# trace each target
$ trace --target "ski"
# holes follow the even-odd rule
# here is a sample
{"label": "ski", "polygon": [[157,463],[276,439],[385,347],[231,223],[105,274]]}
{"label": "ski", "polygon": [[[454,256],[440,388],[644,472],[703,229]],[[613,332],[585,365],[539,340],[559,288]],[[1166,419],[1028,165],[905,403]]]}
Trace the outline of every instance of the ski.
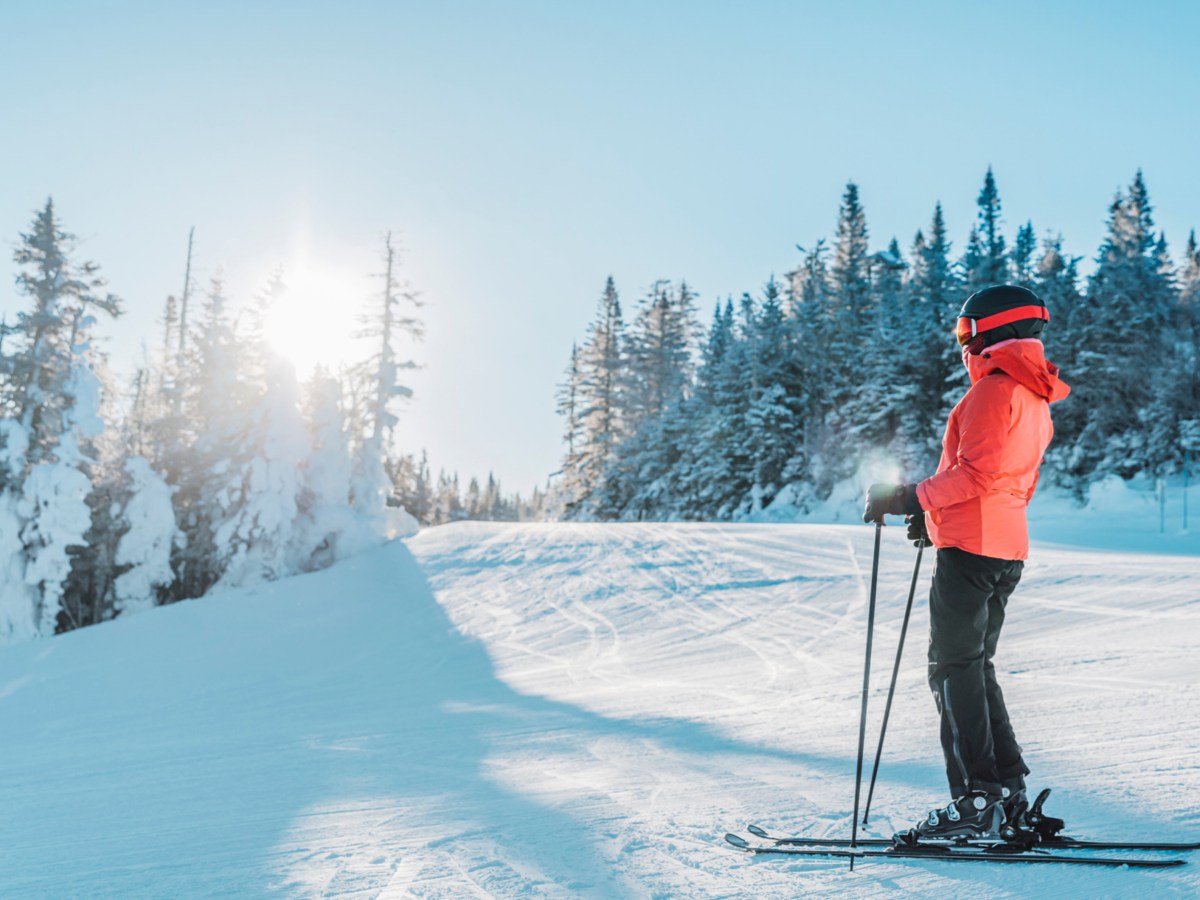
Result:
{"label": "ski", "polygon": [[804,847],[774,844],[756,845],[735,834],[725,834],[726,841],[740,850],[759,855],[803,856],[857,859],[868,858],[886,858],[908,860],[936,860],[940,861],[1080,865],[1101,867],[1166,868],[1184,865],[1183,859],[1139,859],[1088,857],[1030,851],[1017,853],[997,852],[986,849],[919,846],[891,846],[886,849],[866,849],[850,848],[847,841],[840,847]]}
{"label": "ski", "polygon": [[[1044,838],[1036,845],[1042,848],[1053,849],[1135,850],[1150,851],[1184,851],[1200,849],[1200,842],[1187,842],[1181,843],[1159,842],[1092,841],[1063,836],[1057,836],[1049,839]],[[756,837],[780,846],[849,846],[850,838],[813,838],[802,836],[777,836],[756,825],[750,825],[747,830]],[[930,842],[921,846],[943,847],[952,848],[961,846],[982,848],[996,845],[1000,841],[982,841],[976,840]],[[886,838],[861,838],[856,841],[857,845],[871,847],[889,847],[895,844],[894,840]]]}

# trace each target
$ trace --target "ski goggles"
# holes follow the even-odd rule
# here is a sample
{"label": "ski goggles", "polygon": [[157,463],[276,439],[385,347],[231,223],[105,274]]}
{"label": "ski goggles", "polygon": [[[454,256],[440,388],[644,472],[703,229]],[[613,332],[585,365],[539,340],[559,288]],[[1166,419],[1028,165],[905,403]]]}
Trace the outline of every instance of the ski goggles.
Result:
{"label": "ski goggles", "polygon": [[1008,310],[978,319],[963,314],[958,317],[956,325],[956,336],[960,346],[965,346],[980,334],[1013,322],[1028,319],[1041,319],[1049,322],[1049,311],[1043,306],[1029,305]]}

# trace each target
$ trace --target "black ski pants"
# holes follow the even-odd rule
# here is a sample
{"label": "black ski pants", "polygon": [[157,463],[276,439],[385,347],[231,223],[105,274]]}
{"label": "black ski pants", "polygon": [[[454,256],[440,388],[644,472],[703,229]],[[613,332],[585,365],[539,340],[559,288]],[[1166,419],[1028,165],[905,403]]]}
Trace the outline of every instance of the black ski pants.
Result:
{"label": "black ski pants", "polygon": [[928,655],[928,679],[941,719],[941,738],[951,796],[957,798],[974,789],[999,796],[1001,787],[1023,787],[1023,776],[1029,772],[1022,759],[992,662],[1004,620],[1007,601],[1021,578],[1023,562],[984,557],[951,547],[938,549],[930,597],[930,641]]}

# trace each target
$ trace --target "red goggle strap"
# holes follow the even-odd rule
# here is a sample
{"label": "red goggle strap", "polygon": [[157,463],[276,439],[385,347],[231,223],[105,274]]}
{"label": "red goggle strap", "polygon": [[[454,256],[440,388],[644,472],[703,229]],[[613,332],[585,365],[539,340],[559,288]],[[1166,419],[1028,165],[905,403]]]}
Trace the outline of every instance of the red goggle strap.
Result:
{"label": "red goggle strap", "polygon": [[959,319],[966,318],[971,322],[971,335],[974,336],[982,332],[1021,320],[1033,318],[1049,321],[1049,315],[1047,307],[1031,305],[1012,309],[979,319],[963,316]]}

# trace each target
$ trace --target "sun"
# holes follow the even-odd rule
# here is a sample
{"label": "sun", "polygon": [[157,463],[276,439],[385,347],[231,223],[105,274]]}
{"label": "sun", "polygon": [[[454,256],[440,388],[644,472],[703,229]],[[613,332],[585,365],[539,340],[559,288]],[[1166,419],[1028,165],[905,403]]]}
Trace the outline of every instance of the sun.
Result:
{"label": "sun", "polygon": [[308,377],[319,365],[334,371],[358,359],[361,353],[360,343],[353,336],[360,326],[357,319],[361,308],[361,299],[339,274],[307,267],[283,274],[284,289],[278,292],[266,313],[264,325],[265,338],[274,351],[292,363],[301,378]]}

